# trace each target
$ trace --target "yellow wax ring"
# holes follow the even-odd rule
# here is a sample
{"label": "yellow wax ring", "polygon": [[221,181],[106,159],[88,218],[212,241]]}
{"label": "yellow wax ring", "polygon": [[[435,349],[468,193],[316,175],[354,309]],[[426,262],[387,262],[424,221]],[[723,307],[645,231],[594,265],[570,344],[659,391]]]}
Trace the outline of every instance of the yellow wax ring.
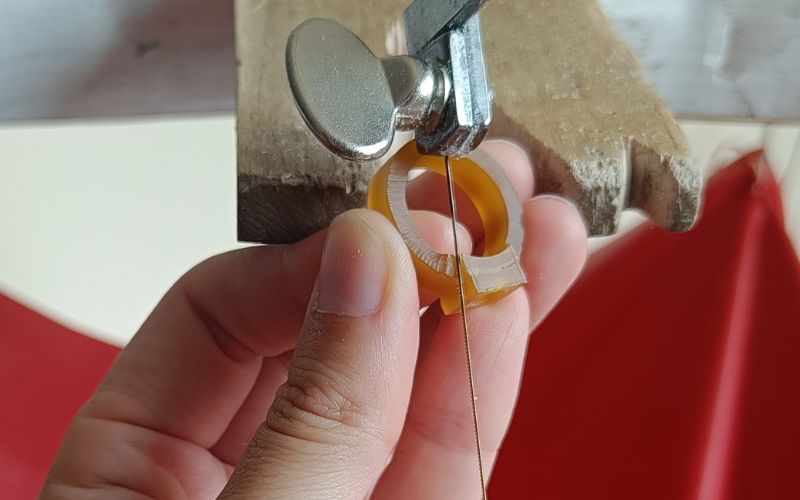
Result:
{"label": "yellow wax ring", "polygon": [[[514,189],[501,167],[485,153],[476,150],[469,158],[451,159],[453,180],[472,200],[481,218],[485,235],[483,256],[462,255],[461,261],[465,303],[468,308],[498,300],[526,282],[526,278],[520,262],[523,238],[522,207]],[[441,175],[447,175],[444,157],[419,155],[413,141],[405,146],[378,171],[372,179],[368,194],[368,208],[378,211],[390,220],[399,231],[411,253],[420,288],[438,297],[444,313],[449,315],[459,311],[461,305],[458,291],[457,260],[455,256],[436,252],[422,237],[412,222],[406,200],[406,188],[409,171],[414,168],[423,168]]]}

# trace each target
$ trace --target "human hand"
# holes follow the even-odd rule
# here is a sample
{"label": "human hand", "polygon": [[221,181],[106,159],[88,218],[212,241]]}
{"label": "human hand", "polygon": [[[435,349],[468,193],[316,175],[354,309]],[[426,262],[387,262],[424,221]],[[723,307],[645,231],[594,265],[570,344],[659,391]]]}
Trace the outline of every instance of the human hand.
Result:
{"label": "human hand", "polygon": [[[435,303],[421,318],[418,311],[434,299],[419,293],[409,253],[396,230],[379,213],[358,209],[337,218],[329,229],[293,245],[250,248],[213,257],[190,271],[169,291],[120,356],[95,394],[75,418],[44,485],[40,499],[301,499],[406,499],[481,498],[461,321],[458,315],[445,317]],[[503,166],[524,203],[525,241],[521,258],[529,283],[500,301],[468,311],[483,451],[489,471],[514,411],[529,332],[547,315],[580,272],[586,257],[586,231],[575,207],[556,197],[531,198],[533,191],[532,169],[523,152],[505,142],[488,142],[482,147]],[[408,197],[411,208],[441,209],[447,206],[442,177],[427,173],[409,184]],[[422,234],[438,252],[453,252],[449,220],[432,212],[416,212],[413,217]],[[483,234],[466,202],[459,205],[477,246]],[[471,241],[465,232],[459,242]]]}

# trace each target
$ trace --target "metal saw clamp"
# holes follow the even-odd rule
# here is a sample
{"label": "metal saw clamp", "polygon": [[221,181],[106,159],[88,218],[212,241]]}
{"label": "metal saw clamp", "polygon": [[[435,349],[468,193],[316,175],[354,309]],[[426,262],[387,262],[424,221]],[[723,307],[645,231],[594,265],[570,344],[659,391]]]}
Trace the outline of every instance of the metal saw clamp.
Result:
{"label": "metal saw clamp", "polygon": [[[398,228],[412,254],[421,288],[439,297],[446,315],[498,299],[526,282],[519,260],[523,237],[521,204],[502,169],[486,155],[471,155],[485,137],[492,118],[493,93],[489,81],[483,45],[480,10],[487,0],[415,0],[404,13],[408,55],[379,59],[355,34],[331,20],[311,19],[300,24],[289,37],[286,52],[286,67],[293,96],[300,113],[315,136],[333,153],[353,161],[370,161],[380,158],[390,150],[396,131],[415,131],[415,145],[408,144],[373,177],[368,194],[368,207],[384,214]],[[446,176],[450,184],[458,185],[472,198],[485,227],[486,240],[483,256],[442,255],[434,251],[414,228],[405,199],[406,179],[411,168],[424,168]],[[454,198],[451,193],[454,222],[456,218]]]}
{"label": "metal saw clamp", "polygon": [[367,161],[379,158],[388,152],[396,131],[413,130],[421,154],[461,157],[473,151],[485,137],[492,117],[492,92],[489,85],[482,39],[479,9],[486,1],[462,0],[443,2],[431,0],[416,0],[404,13],[408,55],[379,59],[350,31],[333,21],[318,19],[307,20],[293,31],[287,44],[286,67],[294,99],[304,119],[317,138],[336,155],[355,161]]}

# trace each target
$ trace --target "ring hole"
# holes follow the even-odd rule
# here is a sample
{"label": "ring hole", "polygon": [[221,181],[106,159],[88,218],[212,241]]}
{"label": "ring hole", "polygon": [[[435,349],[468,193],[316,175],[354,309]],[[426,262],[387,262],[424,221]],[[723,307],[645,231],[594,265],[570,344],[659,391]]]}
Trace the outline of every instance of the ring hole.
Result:
{"label": "ring hole", "polygon": [[[425,241],[438,252],[453,254],[453,249],[450,200],[446,177],[422,168],[414,168],[409,171],[406,187],[406,201],[412,216],[412,220]],[[460,227],[467,232],[472,244],[470,255],[482,255],[484,248],[484,227],[476,206],[463,190],[456,185],[456,208]],[[465,255],[467,246],[463,239],[459,239],[459,251]],[[437,221],[433,214],[440,216]],[[445,241],[447,248],[442,248]],[[463,234],[459,229],[459,237]]]}

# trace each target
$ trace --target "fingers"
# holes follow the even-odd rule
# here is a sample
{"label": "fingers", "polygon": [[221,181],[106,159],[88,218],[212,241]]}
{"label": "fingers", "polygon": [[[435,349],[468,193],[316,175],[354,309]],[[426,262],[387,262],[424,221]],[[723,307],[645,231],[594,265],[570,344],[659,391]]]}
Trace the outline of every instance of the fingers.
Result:
{"label": "fingers", "polygon": [[[390,465],[381,479],[373,496],[375,500],[401,499],[412,498],[421,500],[446,498],[475,499],[482,498],[463,331],[460,316],[443,317],[423,362],[419,367],[406,425]],[[528,322],[527,300],[523,291],[519,290],[500,301],[468,311],[468,323],[471,334],[471,349],[485,469],[488,474],[513,412],[527,342]]]}
{"label": "fingers", "polygon": [[[509,425],[518,392],[529,330],[552,309],[580,272],[586,257],[586,232],[580,216],[571,204],[556,197],[540,197],[524,203],[525,242],[522,257],[529,284],[500,301],[467,311],[470,333],[477,401],[486,472],[490,471],[497,451]],[[432,499],[445,498],[477,498],[481,496],[462,327],[458,315],[442,318],[432,339],[426,334],[422,341],[430,345],[419,366],[406,426],[392,461],[379,483],[373,498],[379,500],[398,498]]]}
{"label": "fingers", "polygon": [[[455,254],[455,247],[451,219],[437,213],[428,211],[410,211],[411,220],[424,240],[429,243],[433,250],[441,254]],[[459,223],[457,225],[459,248],[462,253],[468,254],[472,252],[473,244],[471,234],[464,225]],[[428,306],[438,298],[424,290],[420,290],[420,307]]]}
{"label": "fingers", "polygon": [[[226,432],[213,447],[211,452],[228,464],[237,464],[250,441],[275,397],[276,389],[286,380],[288,369],[288,359],[283,355],[278,358],[268,358],[263,360],[260,374],[246,400],[233,418]],[[411,211],[411,218],[421,235],[439,253],[454,253],[451,221],[442,215],[431,212],[421,212]],[[466,229],[459,225],[459,236],[461,245],[468,253],[471,249],[471,239]],[[420,290],[420,307],[431,304],[437,298]]]}
{"label": "fingers", "polygon": [[582,219],[575,206],[562,198],[546,195],[537,197],[523,204],[523,222],[525,230],[525,237],[521,259],[527,278],[525,289],[529,299],[530,321],[530,329],[535,328],[555,306],[583,269],[587,256],[587,231]]}
{"label": "fingers", "polygon": [[[275,387],[286,378],[281,365],[265,359],[273,376],[256,380],[263,369],[260,357],[276,356],[293,348],[302,324],[311,291],[317,275],[324,234],[317,234],[295,245],[246,249],[214,257],[191,271],[169,292],[123,353],[88,408],[94,417],[126,421],[207,447],[242,451],[241,436],[246,434],[248,441],[255,428],[251,419],[240,419],[239,412],[251,413],[268,406],[272,398],[260,401],[251,397],[248,405],[242,406],[251,391],[270,396],[264,385]],[[434,213],[413,213],[413,218],[423,236],[440,252],[451,252],[452,239],[449,220]],[[233,451],[220,456],[226,460],[238,457]],[[462,232],[462,241],[469,241],[468,233]],[[238,443],[230,445],[223,433]],[[429,304],[434,298],[425,296],[424,301]],[[238,428],[226,431],[230,423]]]}
{"label": "fingers", "polygon": [[274,399],[278,389],[286,380],[289,366],[293,351],[288,352],[276,358],[265,358],[262,363],[261,370],[253,387],[231,422],[224,434],[216,444],[210,450],[213,455],[225,463],[233,467],[239,462],[246,447],[252,439],[257,429],[263,422],[268,409]]}
{"label": "fingers", "polygon": [[262,366],[262,356],[272,357],[294,348],[318,269],[325,234],[319,234],[293,246],[251,248],[214,257],[189,272],[165,296],[114,365],[98,391],[81,412],[91,418],[124,422],[209,448],[218,441],[253,387]]}
{"label": "fingers", "polygon": [[534,175],[530,159],[525,150],[515,142],[499,139],[485,141],[480,148],[491,156],[498,164],[502,166],[512,185],[515,189],[520,200],[524,202],[532,197],[534,192]]}
{"label": "fingers", "polygon": [[376,213],[362,210],[339,216],[329,229],[316,289],[289,369],[288,380],[279,390],[265,423],[260,427],[220,499],[276,498],[287,499],[335,498],[361,500],[367,495],[383,469],[401,431],[410,394],[418,345],[418,306],[415,275],[408,252],[400,236],[383,217]]}
{"label": "fingers", "polygon": [[[488,154],[503,167],[504,171],[514,187],[520,200],[525,201],[533,196],[534,188],[534,179],[532,166],[526,152],[516,143],[504,140],[489,140],[483,142],[479,148]],[[449,200],[446,196],[447,192],[446,181],[443,176],[433,173],[426,173],[409,183],[409,190],[408,203],[444,213],[449,213]],[[466,197],[462,192],[463,200],[458,198],[457,202],[467,201]]]}
{"label": "fingers", "polygon": [[[224,254],[210,259],[191,271],[168,293],[125,350],[86,409],[95,418],[124,421],[209,448],[219,441],[251,391],[262,368],[260,358],[278,356],[294,347],[318,270],[324,232],[294,245],[253,248]],[[441,252],[449,250],[450,231],[444,218],[422,215],[418,217],[420,230],[433,247]],[[409,186],[409,197],[417,196],[417,189]],[[430,303],[432,297],[423,297],[424,303]]]}
{"label": "fingers", "polygon": [[[491,156],[501,165],[522,201],[528,200],[533,194],[534,184],[533,169],[525,151],[514,143],[503,140],[491,140],[483,143],[479,148]],[[411,209],[435,211],[444,214],[450,214],[448,191],[445,177],[431,172],[422,175],[409,183],[408,192],[408,204]],[[479,214],[472,203],[463,191],[457,188],[457,201],[459,219],[469,230],[473,236],[475,245],[483,239],[483,228]]]}
{"label": "fingers", "polygon": [[[430,244],[434,251],[444,254],[450,254],[454,253],[455,249],[452,226],[452,220],[445,216],[434,212],[426,211],[410,211],[411,220],[424,240]],[[469,254],[472,248],[472,237],[468,230],[461,224],[457,224],[458,236],[458,240],[461,252]]]}

